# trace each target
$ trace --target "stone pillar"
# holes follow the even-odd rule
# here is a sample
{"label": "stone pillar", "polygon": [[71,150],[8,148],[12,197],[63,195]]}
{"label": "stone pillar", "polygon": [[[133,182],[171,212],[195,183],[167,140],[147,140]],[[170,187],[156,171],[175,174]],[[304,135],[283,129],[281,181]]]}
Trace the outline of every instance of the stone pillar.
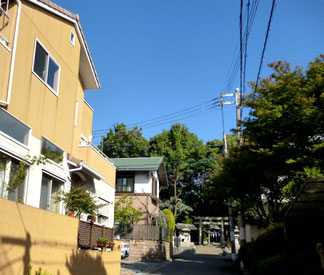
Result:
{"label": "stone pillar", "polygon": [[199,219],[199,243],[201,246],[202,242],[202,221],[203,220]]}
{"label": "stone pillar", "polygon": [[225,233],[224,230],[224,221],[222,217],[221,222],[221,236],[220,243],[222,246],[225,245],[225,241],[224,234]]}

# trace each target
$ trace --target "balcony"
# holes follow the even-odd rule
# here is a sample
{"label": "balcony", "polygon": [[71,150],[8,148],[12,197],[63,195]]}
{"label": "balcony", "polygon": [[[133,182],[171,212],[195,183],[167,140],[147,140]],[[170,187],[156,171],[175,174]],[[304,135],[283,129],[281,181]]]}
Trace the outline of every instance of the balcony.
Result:
{"label": "balcony", "polygon": [[114,165],[105,154],[98,149],[95,145],[90,142],[84,142],[83,140],[79,146],[79,151],[77,156],[76,156],[78,159],[82,159],[85,164],[91,168],[94,169],[104,177],[104,181],[108,183],[113,187],[115,187],[115,179],[116,169]]}

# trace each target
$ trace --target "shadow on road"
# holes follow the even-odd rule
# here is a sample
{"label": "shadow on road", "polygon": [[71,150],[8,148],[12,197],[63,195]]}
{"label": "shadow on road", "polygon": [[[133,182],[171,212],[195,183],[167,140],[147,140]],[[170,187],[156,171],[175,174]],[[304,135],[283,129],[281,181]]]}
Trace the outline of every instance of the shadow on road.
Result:
{"label": "shadow on road", "polygon": [[195,255],[184,253],[179,254],[174,257],[172,262],[145,262],[123,263],[122,266],[128,270],[138,273],[147,274],[174,275],[212,275],[227,275],[242,274],[240,271],[239,266],[235,263],[227,256],[222,256],[221,250],[214,247],[207,248],[197,248],[197,254]]}

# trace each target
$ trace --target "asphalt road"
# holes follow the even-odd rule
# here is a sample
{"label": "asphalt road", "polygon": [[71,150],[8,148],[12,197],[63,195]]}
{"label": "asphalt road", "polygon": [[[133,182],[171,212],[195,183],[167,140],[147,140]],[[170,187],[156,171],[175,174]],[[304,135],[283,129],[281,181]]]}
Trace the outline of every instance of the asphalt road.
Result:
{"label": "asphalt road", "polygon": [[143,264],[143,268],[133,269],[138,275],[151,274],[158,275],[212,275],[210,274],[219,275],[228,275],[241,274],[238,268],[231,259],[227,256],[222,256],[222,250],[214,246],[204,247],[198,246],[196,255],[181,254],[176,256],[172,262],[152,263],[150,267],[150,263]]}

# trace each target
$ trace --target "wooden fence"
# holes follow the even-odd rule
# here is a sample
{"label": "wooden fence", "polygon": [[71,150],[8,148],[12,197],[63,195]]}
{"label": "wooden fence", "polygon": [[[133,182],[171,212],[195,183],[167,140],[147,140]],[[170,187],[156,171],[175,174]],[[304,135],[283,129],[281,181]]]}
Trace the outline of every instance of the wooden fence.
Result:
{"label": "wooden fence", "polygon": [[116,234],[118,234],[119,235],[121,239],[142,240],[149,240],[166,241],[170,241],[172,235],[171,231],[165,228],[159,227],[161,226],[141,225],[125,225],[123,226],[119,225],[116,229]]}
{"label": "wooden fence", "polygon": [[111,242],[115,241],[114,240],[114,229],[84,221],[79,221],[78,240],[78,244],[80,248],[92,248],[96,246],[97,246],[97,242],[100,237],[106,237]]}

